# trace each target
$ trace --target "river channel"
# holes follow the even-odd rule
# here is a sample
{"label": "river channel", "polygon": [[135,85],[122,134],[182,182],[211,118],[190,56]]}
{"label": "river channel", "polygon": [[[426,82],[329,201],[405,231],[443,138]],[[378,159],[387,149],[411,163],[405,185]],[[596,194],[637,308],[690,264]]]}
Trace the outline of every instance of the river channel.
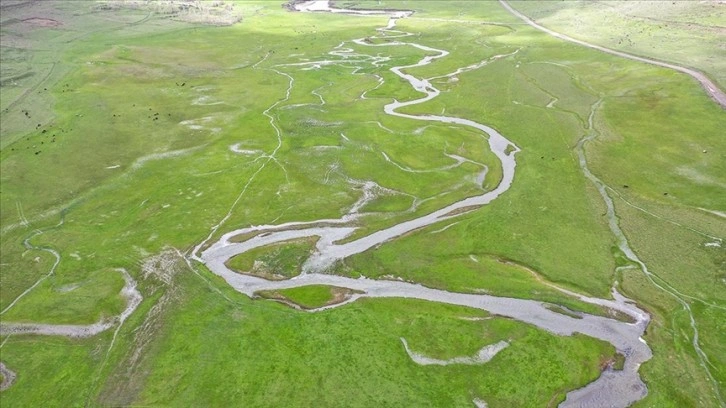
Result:
{"label": "river channel", "polygon": [[[384,106],[384,113],[410,120],[458,125],[477,130],[486,138],[490,149],[501,162],[502,178],[495,188],[480,195],[467,198],[430,213],[343,243],[337,243],[357,230],[351,223],[359,215],[352,213],[338,219],[326,219],[309,222],[294,222],[278,225],[251,226],[226,233],[203,251],[201,243],[192,255],[239,292],[251,296],[262,290],[277,290],[310,285],[332,285],[358,291],[349,301],[363,297],[376,298],[410,298],[475,308],[530,324],[554,334],[568,336],[579,333],[611,343],[626,359],[622,370],[606,369],[597,380],[579,389],[569,392],[561,406],[604,406],[625,407],[647,395],[647,388],[640,378],[638,371],[641,364],[651,358],[651,350],[641,337],[649,322],[649,315],[613,289],[613,299],[597,299],[569,293],[584,301],[612,308],[628,315],[633,319],[632,323],[579,312],[576,317],[554,312],[549,304],[540,301],[475,294],[450,292],[407,282],[361,278],[356,279],[324,273],[338,261],[363,252],[415,230],[458,217],[480,206],[490,203],[509,189],[515,177],[517,146],[496,130],[486,125],[464,118],[436,115],[414,115],[397,112],[400,108],[429,101],[437,97],[440,91],[427,80],[405,73],[408,68],[424,66],[448,55],[447,51],[403,40],[413,35],[396,29],[396,21],[411,15],[410,11],[332,9],[328,1],[297,2],[294,6],[299,12],[334,13],[389,16],[388,24],[378,30],[378,36],[349,40],[347,44],[372,47],[414,47],[428,54],[413,65],[393,67],[389,70],[409,83],[423,97],[403,102],[395,101]],[[263,246],[306,237],[319,237],[314,253],[303,265],[301,275],[288,280],[272,281],[231,271],[225,264],[232,257]],[[328,54],[344,61],[347,53],[352,56],[353,50],[341,45]],[[242,242],[233,242],[232,237],[243,234],[252,236]],[[389,41],[377,43],[372,40],[383,37]],[[332,60],[324,60],[319,64],[330,64]]]}

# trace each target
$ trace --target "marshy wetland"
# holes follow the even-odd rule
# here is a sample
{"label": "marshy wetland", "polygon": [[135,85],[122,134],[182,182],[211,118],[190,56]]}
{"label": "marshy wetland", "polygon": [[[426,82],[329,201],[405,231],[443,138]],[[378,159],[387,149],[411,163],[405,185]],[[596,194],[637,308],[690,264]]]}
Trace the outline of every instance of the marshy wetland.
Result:
{"label": "marshy wetland", "polygon": [[[449,406],[723,406],[726,363],[726,257],[724,109],[719,105],[719,65],[695,58],[724,40],[717,21],[705,19],[704,5],[675,3],[685,24],[703,25],[703,47],[692,49],[695,65],[611,43],[604,37],[577,38],[579,26],[561,27],[568,5],[548,6],[549,2],[428,1],[292,2],[157,2],[16,2],[2,3],[2,100],[0,354],[4,402],[16,407],[47,403],[49,392],[54,405]],[[609,2],[629,19],[641,10],[625,2]]]}

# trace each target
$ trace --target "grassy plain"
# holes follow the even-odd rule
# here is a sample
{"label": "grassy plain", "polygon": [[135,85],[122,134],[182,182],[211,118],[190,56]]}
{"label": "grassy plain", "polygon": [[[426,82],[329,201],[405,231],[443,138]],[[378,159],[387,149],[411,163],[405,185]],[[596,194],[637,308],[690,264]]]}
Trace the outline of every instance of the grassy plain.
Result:
{"label": "grassy plain", "polygon": [[[342,41],[374,35],[386,19],[286,12],[275,2],[237,2],[244,21],[225,28],[174,21],[147,10],[98,10],[78,2],[42,2],[3,10],[0,163],[1,247],[0,310],[48,272],[55,259],[41,248],[54,248],[62,257],[55,272],[1,317],[4,322],[87,323],[116,314],[125,306],[118,292],[124,282],[113,268],[125,267],[138,280],[145,301],[121,328],[111,349],[112,331],[85,340],[27,336],[2,337],[1,359],[19,378],[1,397],[9,406],[52,405],[169,405],[468,406],[478,397],[492,406],[544,406],[559,402],[567,392],[596,378],[602,365],[615,354],[609,346],[585,337],[559,337],[507,319],[465,320],[490,317],[476,311],[418,301],[367,299],[313,315],[268,302],[244,298],[198,264],[195,272],[175,257],[175,278],[166,285],[143,273],[145,262],[153,255],[183,253],[204,239],[229,210],[230,217],[213,237],[237,227],[341,217],[361,197],[359,182],[370,180],[391,191],[361,210],[376,212],[360,220],[362,234],[418,216],[483,190],[473,180],[480,167],[468,164],[444,171],[436,170],[453,163],[444,153],[457,154],[490,166],[484,189],[494,187],[502,173],[482,136],[460,127],[447,127],[385,116],[383,104],[420,96],[386,69],[416,62],[426,53],[410,47],[378,47],[375,52],[392,58],[380,67],[330,66],[308,71],[286,64],[322,58]],[[599,137],[585,147],[591,170],[611,188],[621,226],[639,256],[691,304],[704,351],[722,391],[726,384],[723,315],[726,292],[723,247],[707,246],[726,232],[724,219],[701,209],[724,212],[724,113],[686,76],[561,42],[523,25],[495,2],[383,1],[359,5],[419,9],[413,18],[397,22],[417,43],[449,49],[450,56],[409,72],[424,77],[442,75],[500,54],[518,53],[457,77],[460,81],[433,80],[443,93],[433,101],[407,109],[413,113],[445,113],[492,125],[521,148],[512,189],[489,205],[446,224],[431,226],[344,261],[343,272],[371,277],[399,277],[433,287],[544,300],[579,310],[593,311],[543,284],[536,276],[591,295],[606,296],[613,281],[654,315],[646,338],[655,355],[641,370],[650,392],[639,406],[719,406],[711,385],[693,350],[689,317],[675,299],[650,285],[636,269],[614,270],[623,263],[607,225],[603,201],[582,173],[573,148],[585,132],[592,104],[603,99],[593,118]],[[418,352],[438,359],[471,355],[484,346],[506,338],[512,345],[485,366],[419,367],[404,353],[401,336]],[[240,269],[264,257],[290,273],[309,245],[242,255]],[[328,301],[329,288],[297,289],[284,295],[314,307]],[[35,27],[21,21],[36,15],[64,22],[61,26]],[[452,18],[472,23],[441,22],[430,18]]]}
{"label": "grassy plain", "polygon": [[282,300],[291,303],[304,309],[315,309],[343,302],[351,295],[356,292],[346,288],[323,285],[308,285],[308,286],[272,291],[264,291],[257,293],[264,298]]}
{"label": "grassy plain", "polygon": [[565,1],[561,2],[528,0],[509,2],[515,8],[544,26],[576,38],[614,49],[679,64],[701,70],[717,82],[722,88],[726,87],[726,48],[722,47],[726,39],[726,7],[720,2],[704,2],[677,0],[668,2],[648,1]]}

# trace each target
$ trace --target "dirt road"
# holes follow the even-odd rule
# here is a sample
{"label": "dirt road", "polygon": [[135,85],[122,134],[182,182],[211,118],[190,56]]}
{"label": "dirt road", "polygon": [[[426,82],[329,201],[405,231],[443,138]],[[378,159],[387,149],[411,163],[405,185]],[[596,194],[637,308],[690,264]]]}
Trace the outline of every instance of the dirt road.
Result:
{"label": "dirt road", "polygon": [[726,94],[710,79],[705,74],[693,69],[649,58],[634,55],[593,44],[567,36],[547,28],[537,23],[525,15],[512,8],[505,0],[499,0],[503,7],[529,25],[548,34],[560,39],[571,42],[593,49],[621,57],[658,66],[675,70],[689,75],[698,81],[706,91],[709,96],[724,109],[726,109]]}

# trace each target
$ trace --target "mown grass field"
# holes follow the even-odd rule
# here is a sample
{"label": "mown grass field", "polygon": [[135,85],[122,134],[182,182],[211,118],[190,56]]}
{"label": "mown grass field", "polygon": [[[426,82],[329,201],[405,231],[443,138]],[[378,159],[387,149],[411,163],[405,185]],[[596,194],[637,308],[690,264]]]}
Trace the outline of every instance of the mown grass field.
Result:
{"label": "mown grass field", "polygon": [[[23,335],[1,337],[0,359],[19,376],[2,395],[3,406],[230,405],[261,406],[470,406],[477,397],[492,406],[555,406],[570,391],[593,381],[616,352],[608,345],[583,336],[558,337],[524,324],[458,307],[401,299],[363,299],[339,308],[311,314],[265,300],[248,300],[199,264],[182,260],[229,211],[230,217],[212,236],[248,226],[341,217],[361,196],[360,182],[372,181],[389,191],[363,207],[357,237],[399,223],[494,187],[502,173],[483,136],[468,129],[391,117],[382,113],[385,103],[421,97],[387,68],[418,62],[426,53],[416,48],[349,46],[358,52],[391,57],[379,67],[329,65],[313,71],[285,64],[324,59],[343,41],[375,35],[387,18],[287,12],[276,1],[235,2],[244,20],[228,27],[192,24],[146,9],[100,9],[87,2],[3,3],[0,87],[0,310],[49,272],[56,259],[46,249],[56,250],[62,259],[53,273],[0,317],[5,322],[88,324],[123,311],[122,278],[113,268],[127,268],[145,299],[123,326],[86,339]],[[650,394],[635,406],[719,406],[716,392],[694,352],[690,317],[674,298],[652,286],[637,269],[615,269],[627,265],[607,225],[604,202],[579,166],[574,146],[586,132],[593,104],[602,101],[592,116],[597,138],[585,146],[589,168],[608,186],[621,227],[638,256],[691,306],[699,340],[722,396],[726,391],[726,247],[714,245],[726,236],[726,195],[726,116],[690,77],[562,42],[524,25],[496,2],[364,1],[358,7],[416,8],[414,17],[398,21],[399,28],[416,34],[409,40],[450,51],[450,56],[408,72],[419,77],[440,76],[497,55],[515,53],[451,80],[432,80],[442,92],[436,100],[406,109],[406,113],[446,113],[491,125],[519,146],[515,181],[505,194],[475,212],[412,233],[345,260],[336,272],[352,276],[409,280],[434,288],[542,300],[584,312],[605,313],[546,286],[546,281],[592,296],[607,297],[613,283],[653,315],[645,338],[655,356],[640,369]],[[249,252],[231,260],[242,273],[262,260],[273,275],[294,276],[314,242],[299,241]],[[418,367],[404,352],[401,337],[418,353],[442,359],[475,354],[483,346],[507,339],[512,345],[483,366]],[[517,3],[513,6],[566,33],[567,5]],[[333,296],[328,286],[287,290],[282,294],[307,307],[320,307]],[[706,54],[712,42],[699,48],[679,46],[696,28],[672,30],[667,48]],[[489,167],[484,183],[475,182],[480,166],[469,163],[443,171],[454,160],[444,154],[456,154]],[[718,57],[693,64],[723,83]],[[148,265],[174,276],[166,281],[149,272]],[[61,25],[39,26],[34,18],[52,19]],[[695,13],[693,23],[718,24]],[[628,52],[649,54],[634,45]]]}

